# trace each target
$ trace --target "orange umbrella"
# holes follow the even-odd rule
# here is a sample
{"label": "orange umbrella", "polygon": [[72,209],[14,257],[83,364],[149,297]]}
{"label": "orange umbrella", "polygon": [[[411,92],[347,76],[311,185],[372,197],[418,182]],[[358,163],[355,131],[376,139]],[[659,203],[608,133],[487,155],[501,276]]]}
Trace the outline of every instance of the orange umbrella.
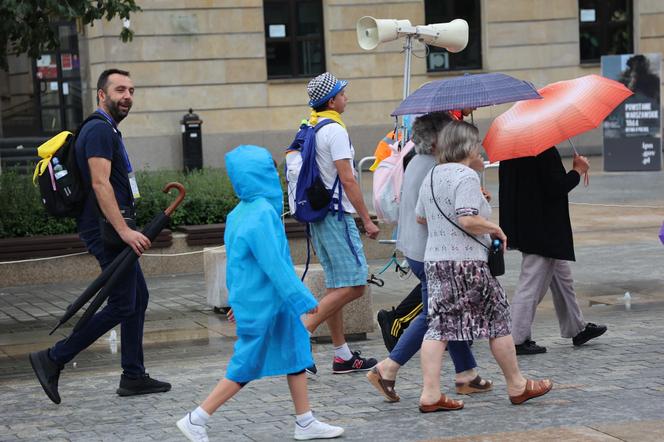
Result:
{"label": "orange umbrella", "polygon": [[495,119],[484,138],[483,145],[491,162],[537,155],[554,145],[597,127],[617,106],[633,93],[621,83],[596,75],[588,75],[572,80],[556,82],[546,86],[538,91],[543,99],[522,101],[518,102],[507,111]]}

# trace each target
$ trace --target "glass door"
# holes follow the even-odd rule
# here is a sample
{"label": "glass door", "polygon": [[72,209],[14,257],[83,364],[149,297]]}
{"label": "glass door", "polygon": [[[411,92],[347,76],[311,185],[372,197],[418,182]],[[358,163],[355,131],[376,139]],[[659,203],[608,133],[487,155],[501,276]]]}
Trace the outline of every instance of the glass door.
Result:
{"label": "glass door", "polygon": [[75,130],[83,120],[82,108],[80,65],[78,42],[75,22],[61,22],[56,24],[60,45],[57,50],[43,53],[40,58],[33,62],[36,107],[39,124],[39,131],[43,134],[50,134],[59,132],[63,130]]}

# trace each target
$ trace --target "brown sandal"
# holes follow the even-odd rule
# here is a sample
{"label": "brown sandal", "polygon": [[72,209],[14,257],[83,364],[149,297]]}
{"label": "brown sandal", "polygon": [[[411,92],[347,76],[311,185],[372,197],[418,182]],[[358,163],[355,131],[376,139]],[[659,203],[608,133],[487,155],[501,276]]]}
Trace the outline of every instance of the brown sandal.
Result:
{"label": "brown sandal", "polygon": [[521,404],[529,400],[543,395],[547,393],[552,389],[553,385],[552,381],[547,379],[545,380],[527,380],[526,385],[524,392],[517,396],[509,396],[510,400],[512,404],[517,405]]}
{"label": "brown sandal", "polygon": [[437,403],[426,405],[420,403],[419,410],[422,413],[426,413],[442,411],[450,411],[463,409],[464,405],[463,401],[454,400],[446,397],[445,395],[441,393],[441,396]]}
{"label": "brown sandal", "polygon": [[487,392],[492,390],[493,382],[487,379],[482,379],[480,375],[477,375],[474,379],[468,382],[455,382],[457,394],[469,395],[475,393]]}
{"label": "brown sandal", "polygon": [[396,392],[394,387],[395,385],[395,380],[389,380],[383,379],[377,367],[378,366],[374,366],[366,375],[371,384],[383,395],[388,402],[398,402],[400,399],[399,395]]}

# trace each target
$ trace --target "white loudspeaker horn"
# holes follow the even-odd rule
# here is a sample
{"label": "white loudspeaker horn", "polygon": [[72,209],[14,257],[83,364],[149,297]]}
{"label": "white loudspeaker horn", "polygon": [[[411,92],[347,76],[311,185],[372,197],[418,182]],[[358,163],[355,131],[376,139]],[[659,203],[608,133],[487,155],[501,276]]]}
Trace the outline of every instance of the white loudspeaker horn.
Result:
{"label": "white loudspeaker horn", "polygon": [[431,24],[424,26],[417,26],[417,38],[424,43],[432,46],[446,48],[449,52],[456,53],[462,51],[466,46],[468,42],[469,28],[468,23],[462,19],[456,19],[446,23]]}
{"label": "white loudspeaker horn", "polygon": [[379,43],[395,40],[406,33],[414,32],[415,28],[411,24],[410,20],[382,19],[376,19],[370,16],[364,16],[358,20],[356,26],[357,36],[357,40],[360,47],[365,50],[371,50],[377,47]]}

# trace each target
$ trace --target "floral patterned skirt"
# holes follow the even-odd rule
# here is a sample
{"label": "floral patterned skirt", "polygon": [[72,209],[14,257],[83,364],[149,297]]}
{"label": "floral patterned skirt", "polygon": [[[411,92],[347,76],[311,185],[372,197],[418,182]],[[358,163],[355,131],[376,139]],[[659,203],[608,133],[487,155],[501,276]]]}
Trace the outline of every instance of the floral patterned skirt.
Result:
{"label": "floral patterned skirt", "polygon": [[427,318],[428,330],[425,335],[424,340],[470,340],[505,336],[511,334],[511,323],[510,308],[503,288],[491,274],[488,265],[485,261],[426,261],[425,267],[428,289],[428,313]]}

